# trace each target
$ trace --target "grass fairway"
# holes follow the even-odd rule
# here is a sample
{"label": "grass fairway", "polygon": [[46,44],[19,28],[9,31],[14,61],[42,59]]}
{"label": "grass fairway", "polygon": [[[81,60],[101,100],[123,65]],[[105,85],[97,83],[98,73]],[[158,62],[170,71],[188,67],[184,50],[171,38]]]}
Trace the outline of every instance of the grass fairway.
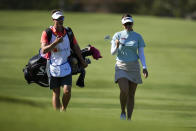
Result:
{"label": "grass fairway", "polygon": [[0,131],[33,131],[37,130],[58,131],[62,130],[73,131],[123,131],[127,130],[140,131],[144,130],[155,131],[175,131],[179,131],[183,130],[188,131],[192,131],[196,130],[196,57],[195,58],[196,50],[195,38],[196,30],[196,22],[179,19],[162,18],[142,16],[134,16],[135,21],[134,30],[142,34],[147,45],[145,52],[149,73],[149,78],[143,81],[144,85],[139,85],[136,94],[135,108],[132,121],[123,121],[119,120],[120,113],[119,94],[119,90],[117,86],[113,81],[114,77],[114,71],[115,57],[110,55],[110,46],[109,41],[104,41],[104,35],[112,35],[116,32],[122,29],[120,21],[121,15],[117,14],[70,13],[65,13],[65,25],[72,27],[81,48],[85,47],[89,43],[100,49],[103,58],[97,61],[92,59],[92,64],[88,66],[85,82],[86,88],[80,88],[75,86],[77,76],[74,76],[73,80],[72,97],[67,112],[57,112],[52,109],[51,100],[52,93],[49,89],[40,87],[34,84],[28,85],[24,79],[22,69],[30,57],[37,53],[40,47],[40,39],[42,31],[52,24],[49,12],[33,11],[0,11],[0,84]]}

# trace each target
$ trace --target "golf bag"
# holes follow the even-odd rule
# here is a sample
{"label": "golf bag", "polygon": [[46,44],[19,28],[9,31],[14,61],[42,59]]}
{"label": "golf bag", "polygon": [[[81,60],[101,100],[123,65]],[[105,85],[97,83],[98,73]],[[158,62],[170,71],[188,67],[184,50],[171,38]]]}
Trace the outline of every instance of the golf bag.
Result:
{"label": "golf bag", "polygon": [[24,76],[28,84],[32,83],[36,83],[41,86],[44,87],[49,87],[48,78],[48,76],[46,70],[47,59],[44,58],[39,55],[41,54],[36,54],[38,55],[33,56],[29,61],[28,63],[23,70],[24,74]]}
{"label": "golf bag", "polygon": [[[43,87],[49,87],[49,81],[46,69],[47,61],[48,60],[44,58],[39,54],[37,54],[30,59],[28,63],[23,70],[24,74],[24,76],[28,84],[33,83],[35,83]],[[80,87],[84,87],[84,82],[85,74],[86,72],[84,68],[83,69],[79,60],[74,52],[72,52],[69,58],[68,57],[69,61],[72,71],[72,75],[80,74],[76,83],[76,85]],[[87,64],[90,64],[91,62],[89,58],[85,58],[88,56],[92,56],[92,57],[97,60],[102,57],[98,49],[90,45],[87,46],[87,47],[81,50],[82,57],[83,57]]]}

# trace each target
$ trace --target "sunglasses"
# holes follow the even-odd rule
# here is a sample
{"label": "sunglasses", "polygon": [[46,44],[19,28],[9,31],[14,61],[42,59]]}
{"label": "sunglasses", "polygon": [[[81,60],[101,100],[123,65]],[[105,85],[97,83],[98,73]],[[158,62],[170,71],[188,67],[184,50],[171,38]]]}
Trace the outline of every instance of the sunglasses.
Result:
{"label": "sunglasses", "polygon": [[64,16],[59,17],[61,18],[56,19],[54,20],[60,21],[64,21]]}
{"label": "sunglasses", "polygon": [[123,25],[125,26],[130,26],[134,24],[132,22],[128,22]]}

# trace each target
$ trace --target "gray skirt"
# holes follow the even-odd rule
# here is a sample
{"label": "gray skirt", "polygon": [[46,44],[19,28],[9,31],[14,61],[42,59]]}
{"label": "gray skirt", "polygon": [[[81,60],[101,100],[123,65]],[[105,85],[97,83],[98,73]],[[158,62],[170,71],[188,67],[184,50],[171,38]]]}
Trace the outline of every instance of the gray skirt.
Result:
{"label": "gray skirt", "polygon": [[118,79],[123,78],[125,78],[132,82],[136,83],[137,84],[142,84],[142,82],[140,70],[140,66],[138,61],[130,62],[125,62],[127,63],[123,62],[117,61],[115,67],[115,83],[117,83]]}

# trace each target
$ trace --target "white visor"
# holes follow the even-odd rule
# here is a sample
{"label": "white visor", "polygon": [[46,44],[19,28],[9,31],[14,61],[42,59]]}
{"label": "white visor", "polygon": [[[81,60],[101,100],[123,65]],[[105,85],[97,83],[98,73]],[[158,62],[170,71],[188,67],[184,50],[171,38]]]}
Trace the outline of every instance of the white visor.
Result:
{"label": "white visor", "polygon": [[130,22],[134,22],[132,18],[133,17],[126,17],[121,20],[122,24],[124,24]]}
{"label": "white visor", "polygon": [[57,19],[61,17],[62,15],[63,17],[63,13],[60,11],[58,11],[54,13],[53,12],[52,17],[53,19]]}

